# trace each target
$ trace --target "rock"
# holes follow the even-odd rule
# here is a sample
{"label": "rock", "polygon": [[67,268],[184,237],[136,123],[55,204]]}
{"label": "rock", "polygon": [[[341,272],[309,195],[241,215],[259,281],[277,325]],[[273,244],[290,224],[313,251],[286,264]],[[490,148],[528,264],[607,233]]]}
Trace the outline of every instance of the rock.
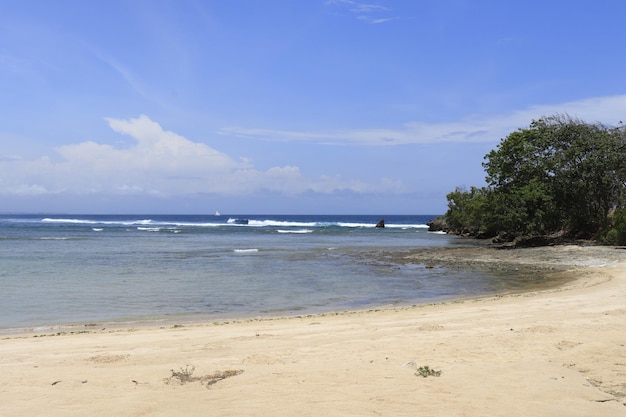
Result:
{"label": "rock", "polygon": [[385,224],[384,219],[381,219],[376,225],[375,227],[378,228],[385,228]]}
{"label": "rock", "polygon": [[227,223],[232,224],[246,225],[250,222],[249,221],[248,219],[240,218],[231,218],[229,219],[228,219]]}
{"label": "rock", "polygon": [[429,227],[428,231],[433,232],[441,231],[446,232],[450,231],[449,230],[449,229],[446,222],[444,218],[440,217],[436,217],[438,218],[433,219],[427,223]]}

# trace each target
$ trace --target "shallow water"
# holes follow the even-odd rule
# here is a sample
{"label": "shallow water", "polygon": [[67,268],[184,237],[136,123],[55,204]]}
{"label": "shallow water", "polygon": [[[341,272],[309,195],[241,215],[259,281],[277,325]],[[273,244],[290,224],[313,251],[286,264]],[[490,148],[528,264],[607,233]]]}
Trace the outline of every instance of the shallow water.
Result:
{"label": "shallow water", "polygon": [[73,323],[108,322],[148,322],[160,320],[193,320],[311,313],[402,304],[415,304],[508,291],[529,283],[527,279],[504,274],[429,268],[422,265],[383,262],[375,255],[379,251],[472,244],[467,240],[428,232],[425,223],[435,216],[385,216],[387,228],[377,230],[374,226],[381,216],[190,216],[0,215],[0,330],[35,328]]}

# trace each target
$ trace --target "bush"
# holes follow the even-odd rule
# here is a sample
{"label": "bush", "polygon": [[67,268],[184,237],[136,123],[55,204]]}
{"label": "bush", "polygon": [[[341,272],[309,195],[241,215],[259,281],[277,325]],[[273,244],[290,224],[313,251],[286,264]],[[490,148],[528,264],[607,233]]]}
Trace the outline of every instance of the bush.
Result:
{"label": "bush", "polygon": [[621,207],[615,210],[611,218],[611,223],[610,227],[601,239],[602,243],[610,245],[626,245],[626,208]]}

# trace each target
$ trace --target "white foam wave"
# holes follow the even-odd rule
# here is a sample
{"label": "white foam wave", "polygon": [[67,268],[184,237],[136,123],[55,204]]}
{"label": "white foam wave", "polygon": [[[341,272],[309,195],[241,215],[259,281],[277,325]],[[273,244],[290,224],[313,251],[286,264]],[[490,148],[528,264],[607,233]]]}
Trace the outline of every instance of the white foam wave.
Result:
{"label": "white foam wave", "polygon": [[[87,225],[110,225],[164,227],[168,226],[173,227],[198,227],[203,228],[231,226],[265,228],[279,228],[284,231],[287,228],[331,228],[335,227],[346,228],[375,228],[376,224],[373,222],[369,223],[357,222],[327,222],[321,221],[317,222],[295,221],[286,221],[267,219],[246,219],[247,223],[242,219],[230,218],[225,222],[221,221],[217,222],[196,222],[174,221],[161,221],[149,219],[127,220],[103,220],[68,218],[43,218],[40,222],[49,223]],[[429,227],[425,224],[396,224],[386,223],[384,227],[394,229],[424,229]]]}
{"label": "white foam wave", "polygon": [[237,253],[252,253],[257,252],[260,250],[256,248],[250,248],[248,249],[234,249],[234,252]]}
{"label": "white foam wave", "polygon": [[315,227],[320,224],[313,222],[301,222],[287,221],[265,220],[249,220],[248,224],[251,226],[260,227]]}
{"label": "white foam wave", "polygon": [[100,232],[104,230],[103,228],[98,228],[94,227],[91,229],[95,232]]}
{"label": "white foam wave", "polygon": [[127,221],[112,221],[81,219],[76,219],[54,218],[43,218],[40,222],[49,223],[74,224],[81,224],[92,225],[96,224],[115,225],[124,225],[128,226],[133,225],[147,225],[152,223],[152,220],[148,219],[135,220]]}
{"label": "white foam wave", "polygon": [[142,231],[154,232],[158,232],[161,231],[161,228],[157,227],[137,227],[137,230]]}
{"label": "white foam wave", "polygon": [[[412,229],[416,228],[420,229],[424,228],[428,228],[428,225],[424,224],[393,224],[385,223],[385,228],[404,229]],[[377,224],[371,223],[359,223],[341,222],[336,224],[341,227],[352,228],[375,228]]]}
{"label": "white foam wave", "polygon": [[385,223],[385,228],[389,228],[410,229],[422,229],[426,228],[426,230],[429,226],[425,224],[389,224]]}
{"label": "white foam wave", "polygon": [[289,230],[285,230],[279,229],[278,228],[277,233],[290,234],[304,234],[313,233],[313,230],[309,229]]}
{"label": "white foam wave", "polygon": [[[352,228],[373,228],[375,227],[375,223],[362,223],[342,222],[337,222],[339,223],[335,223],[334,225],[341,227]],[[334,224],[330,224],[328,225],[331,226]]]}
{"label": "white foam wave", "polygon": [[232,225],[241,226],[245,226],[249,224],[249,220],[248,219],[238,218],[230,218],[227,220],[227,224]]}
{"label": "white foam wave", "polygon": [[222,223],[194,222],[156,222],[153,224],[168,225],[179,227],[216,227],[223,226],[226,224]]}
{"label": "white foam wave", "polygon": [[99,222],[91,220],[71,219],[62,219],[48,218],[44,218],[40,220],[42,221],[40,222],[50,223],[60,223],[81,224],[95,224],[99,223]]}

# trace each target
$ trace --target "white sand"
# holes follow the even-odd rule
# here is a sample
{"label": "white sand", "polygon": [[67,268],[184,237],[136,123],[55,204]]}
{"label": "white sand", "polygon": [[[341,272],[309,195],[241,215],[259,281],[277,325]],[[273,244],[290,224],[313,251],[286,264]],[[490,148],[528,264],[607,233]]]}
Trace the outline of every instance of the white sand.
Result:
{"label": "white sand", "polygon": [[[579,279],[560,289],[434,305],[270,320],[241,321],[224,324],[202,324],[179,327],[103,330],[90,328],[88,333],[53,335],[6,335],[0,338],[0,416],[416,416],[525,416],[626,416],[626,264],[608,267],[583,270]],[[208,377],[221,370],[243,372],[208,385]],[[441,376],[417,377],[415,367],[426,366],[441,372]],[[188,366],[193,381],[183,384],[171,375]]]}

